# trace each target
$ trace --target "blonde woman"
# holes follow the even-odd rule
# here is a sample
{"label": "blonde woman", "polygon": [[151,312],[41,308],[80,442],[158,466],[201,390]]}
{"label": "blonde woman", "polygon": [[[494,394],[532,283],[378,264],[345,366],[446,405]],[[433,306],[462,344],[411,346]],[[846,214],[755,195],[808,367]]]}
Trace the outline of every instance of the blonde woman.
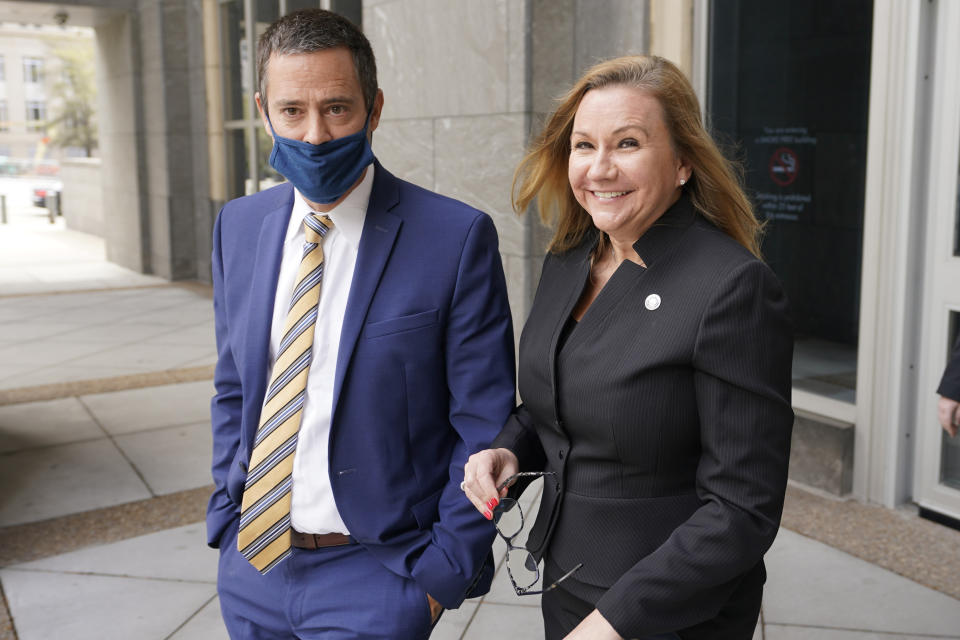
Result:
{"label": "blonde woman", "polygon": [[751,638],[757,621],[765,575],[763,556],[777,533],[785,489],[793,415],[790,404],[792,335],[785,296],[775,276],[759,257],[760,228],[733,166],[726,161],[703,126],[699,106],[689,82],[673,64],[659,57],[616,58],[591,68],[567,94],[518,168],[513,201],[520,212],[533,201],[556,228],[533,305],[520,342],[518,378],[522,401],[490,448],[471,457],[465,468],[464,493],[488,519],[515,505],[504,488],[518,471],[546,474],[540,509],[525,548],[545,567],[541,586],[535,589],[516,585],[519,593],[543,590],[542,607],[547,638]]}

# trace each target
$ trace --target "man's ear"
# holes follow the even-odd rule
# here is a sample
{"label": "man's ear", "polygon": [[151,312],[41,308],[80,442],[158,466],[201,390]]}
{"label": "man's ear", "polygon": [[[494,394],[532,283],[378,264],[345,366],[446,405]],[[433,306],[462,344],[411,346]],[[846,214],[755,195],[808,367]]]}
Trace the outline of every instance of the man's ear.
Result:
{"label": "man's ear", "polygon": [[370,115],[368,130],[368,135],[372,133],[378,126],[384,102],[384,98],[382,90],[378,89]]}
{"label": "man's ear", "polygon": [[273,138],[272,128],[269,124],[265,101],[261,101],[261,94],[256,91],[254,98],[264,127],[268,135]]}

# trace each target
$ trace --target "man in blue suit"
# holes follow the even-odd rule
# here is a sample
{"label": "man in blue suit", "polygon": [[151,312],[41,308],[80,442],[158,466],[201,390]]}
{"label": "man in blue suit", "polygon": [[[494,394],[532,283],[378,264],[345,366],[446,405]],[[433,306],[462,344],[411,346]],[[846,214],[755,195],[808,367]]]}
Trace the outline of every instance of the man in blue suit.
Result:
{"label": "man in blue suit", "polygon": [[486,592],[492,575],[489,550],[495,530],[462,494],[463,466],[470,454],[488,447],[514,405],[514,364],[512,329],[495,229],[488,215],[393,177],[374,159],[369,142],[384,106],[369,42],[353,24],[330,11],[306,10],[287,15],[269,27],[259,41],[257,106],[274,143],[270,162],[289,182],[226,204],[214,227],[213,274],[218,353],[212,409],[214,491],[207,510],[208,543],[220,549],[218,587],[224,619],[232,638],[426,638],[443,608],[457,608],[464,598]]}

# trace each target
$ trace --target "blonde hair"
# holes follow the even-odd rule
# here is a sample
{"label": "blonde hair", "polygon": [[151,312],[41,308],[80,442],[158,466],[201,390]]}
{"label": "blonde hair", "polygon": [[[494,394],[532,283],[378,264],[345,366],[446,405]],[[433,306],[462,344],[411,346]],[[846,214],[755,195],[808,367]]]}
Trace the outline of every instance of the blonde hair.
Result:
{"label": "blonde hair", "polygon": [[547,225],[557,223],[548,251],[561,253],[578,245],[593,226],[591,217],[577,202],[569,185],[567,168],[574,117],[583,97],[589,90],[618,85],[630,86],[647,92],[659,101],[675,150],[692,169],[692,176],[685,186],[697,211],[756,256],[760,257],[759,240],[762,229],[742,188],[742,169],[724,157],[703,125],[698,101],[689,81],[672,62],[657,56],[627,56],[604,61],[590,68],[562,99],[518,166],[514,176],[512,192],[513,206],[518,213],[525,211],[535,197],[540,217]]}

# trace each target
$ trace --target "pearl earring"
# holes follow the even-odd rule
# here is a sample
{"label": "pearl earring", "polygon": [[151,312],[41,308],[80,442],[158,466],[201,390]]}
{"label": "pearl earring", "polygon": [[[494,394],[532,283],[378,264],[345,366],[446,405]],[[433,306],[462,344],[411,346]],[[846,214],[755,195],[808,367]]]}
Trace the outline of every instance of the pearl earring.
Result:
{"label": "pearl earring", "polygon": [[686,181],[685,179],[680,179],[680,186],[684,186]]}

